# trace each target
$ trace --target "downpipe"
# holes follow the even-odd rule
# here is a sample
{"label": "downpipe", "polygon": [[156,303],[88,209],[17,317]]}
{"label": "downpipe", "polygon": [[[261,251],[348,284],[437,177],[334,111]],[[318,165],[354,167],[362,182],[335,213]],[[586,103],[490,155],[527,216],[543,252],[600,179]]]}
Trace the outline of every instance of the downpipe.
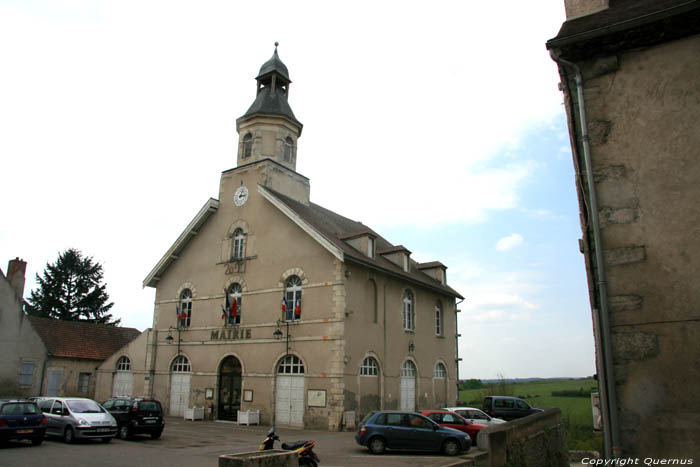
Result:
{"label": "downpipe", "polygon": [[[610,332],[607,285],[598,211],[598,206],[593,174],[590,145],[585,109],[582,74],[580,68],[574,63],[558,57],[554,51],[550,49],[550,57],[566,72],[566,67],[573,69],[575,76],[583,154],[589,198],[589,218],[591,222],[595,255],[597,285],[600,298],[599,309],[593,309],[598,318],[599,333],[595,333],[597,348],[601,350],[604,370],[601,399],[605,445],[605,457],[610,458],[615,458],[622,455],[620,442],[615,391],[615,382],[610,339]],[[572,99],[569,91],[568,80],[563,79],[570,99]],[[571,102],[572,114],[574,111],[573,102]]]}

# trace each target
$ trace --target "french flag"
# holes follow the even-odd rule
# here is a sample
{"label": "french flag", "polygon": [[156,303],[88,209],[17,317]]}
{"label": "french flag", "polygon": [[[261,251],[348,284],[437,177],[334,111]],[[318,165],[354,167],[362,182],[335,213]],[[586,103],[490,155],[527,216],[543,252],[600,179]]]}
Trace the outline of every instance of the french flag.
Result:
{"label": "french flag", "polygon": [[282,301],[281,306],[282,312],[286,312],[287,310],[287,303],[286,298],[283,298]]}
{"label": "french flag", "polygon": [[231,315],[234,319],[237,317],[238,313],[238,300],[235,296],[233,299],[233,303],[231,307]]}
{"label": "french flag", "polygon": [[297,298],[295,305],[295,314],[296,318],[300,318],[301,310],[301,302],[299,298]]}

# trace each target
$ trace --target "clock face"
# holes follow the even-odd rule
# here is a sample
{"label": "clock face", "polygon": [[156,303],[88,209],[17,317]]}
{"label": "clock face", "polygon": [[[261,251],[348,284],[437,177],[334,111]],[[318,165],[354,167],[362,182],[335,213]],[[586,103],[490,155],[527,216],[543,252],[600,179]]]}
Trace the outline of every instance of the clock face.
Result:
{"label": "clock face", "polygon": [[242,206],[247,200],[249,195],[248,190],[245,186],[240,186],[236,191],[234,197],[234,202],[236,206]]}

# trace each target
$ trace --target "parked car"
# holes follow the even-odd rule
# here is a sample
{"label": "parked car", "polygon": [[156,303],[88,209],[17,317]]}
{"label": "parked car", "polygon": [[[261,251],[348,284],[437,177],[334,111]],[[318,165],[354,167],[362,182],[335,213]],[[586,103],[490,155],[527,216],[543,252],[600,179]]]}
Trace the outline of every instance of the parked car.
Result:
{"label": "parked car", "polygon": [[421,413],[425,416],[444,427],[448,427],[467,433],[470,437],[472,441],[472,445],[476,444],[476,438],[479,431],[487,426],[485,425],[474,424],[469,422],[456,413],[445,410],[433,410],[431,411],[422,411]]}
{"label": "parked car", "polygon": [[47,420],[46,436],[61,436],[66,443],[71,443],[78,439],[99,439],[106,443],[110,442],[117,434],[117,423],[112,415],[96,402],[90,399],[74,397],[60,397],[43,400],[39,405]]}
{"label": "parked car", "polygon": [[508,421],[520,418],[543,411],[542,409],[531,407],[527,402],[520,398],[504,396],[489,396],[484,398],[483,405],[483,410],[492,417],[497,417]]}
{"label": "parked car", "polygon": [[471,445],[471,439],[467,434],[450,428],[442,427],[428,418],[415,412],[395,411],[377,411],[368,413],[359,424],[355,437],[356,441],[359,445],[366,446],[372,454],[382,454],[387,449],[400,449],[430,451],[441,451],[447,455],[456,455],[463,451],[468,451]]}
{"label": "parked car", "polygon": [[117,420],[118,426],[118,434],[119,438],[125,440],[136,434],[149,434],[153,439],[157,439],[161,436],[165,426],[163,415],[162,407],[159,401],[152,399],[121,397],[105,401],[102,405]]}
{"label": "parked car", "polygon": [[46,417],[44,416],[35,402],[27,400],[10,400],[4,399],[0,401],[0,441],[4,443],[9,440],[30,440],[33,445],[40,445],[44,439],[47,422]]}
{"label": "parked car", "polygon": [[453,411],[469,422],[482,425],[505,423],[505,420],[492,417],[481,410],[477,408],[469,407],[449,407],[441,409],[443,410]]}

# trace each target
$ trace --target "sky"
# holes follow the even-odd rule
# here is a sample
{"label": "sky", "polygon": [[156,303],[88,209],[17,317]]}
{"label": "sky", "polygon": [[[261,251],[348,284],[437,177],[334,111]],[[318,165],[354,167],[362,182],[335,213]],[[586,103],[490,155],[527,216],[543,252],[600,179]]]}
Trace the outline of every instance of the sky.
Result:
{"label": "sky", "polygon": [[238,137],[234,123],[254,101],[257,71],[272,56],[275,40],[292,79],[289,103],[304,127],[298,146],[297,171],[311,179],[311,201],[371,227],[392,243],[406,246],[418,262],[439,260],[447,266],[448,283],[466,298],[459,306],[460,378],[589,376],[594,373],[594,345],[583,258],[576,243],[581,236],[570,146],[557,69],[544,44],[555,36],[564,19],[564,0],[481,2],[442,1],[270,2],[190,1],[0,0],[0,182],[4,193],[0,221],[0,269],[17,256],[28,262],[25,298],[36,285],[35,277],[65,249],[76,248],[103,265],[113,313],[124,325],[144,330],[152,325],[154,289],[141,287],[144,279],[209,197],[217,199],[220,173],[235,166]]}

